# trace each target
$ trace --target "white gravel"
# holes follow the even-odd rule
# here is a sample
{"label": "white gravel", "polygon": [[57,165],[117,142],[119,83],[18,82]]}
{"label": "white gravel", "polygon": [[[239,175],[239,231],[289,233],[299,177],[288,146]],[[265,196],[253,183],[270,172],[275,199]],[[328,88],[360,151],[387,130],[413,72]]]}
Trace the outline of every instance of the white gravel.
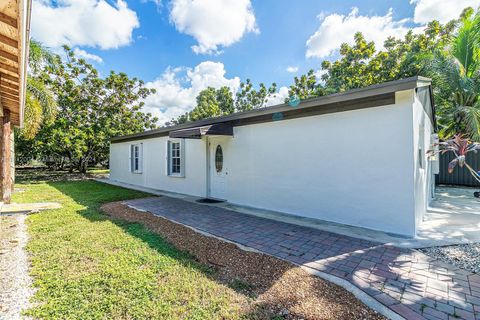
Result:
{"label": "white gravel", "polygon": [[433,247],[421,249],[422,252],[430,256],[438,259],[445,262],[450,263],[462,269],[468,270],[475,273],[480,273],[480,243],[476,243],[474,244],[470,244],[456,245],[441,247]]}
{"label": "white gravel", "polygon": [[22,214],[16,214],[12,215],[0,215],[0,319],[10,320],[25,319],[21,314],[29,305],[29,300],[33,293],[31,277],[28,274],[28,266],[29,268],[28,257],[25,248],[28,238],[26,230],[25,220],[26,216]]}

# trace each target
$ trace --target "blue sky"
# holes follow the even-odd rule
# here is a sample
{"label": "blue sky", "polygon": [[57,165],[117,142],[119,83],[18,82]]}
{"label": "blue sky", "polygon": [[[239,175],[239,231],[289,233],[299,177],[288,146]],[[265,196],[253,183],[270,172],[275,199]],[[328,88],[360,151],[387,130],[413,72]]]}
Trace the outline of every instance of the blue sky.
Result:
{"label": "blue sky", "polygon": [[[147,99],[145,110],[154,113],[163,122],[193,108],[196,94],[205,87],[227,85],[235,92],[240,82],[250,78],[255,84],[276,82],[279,88],[290,85],[294,76],[304,73],[310,69],[319,70],[322,60],[337,58],[338,48],[342,42],[352,42],[354,31],[362,31],[368,39],[376,42],[380,46],[388,35],[401,36],[411,28],[419,30],[429,21],[435,18],[444,22],[456,17],[465,6],[479,6],[480,0],[397,0],[393,1],[269,0],[125,0],[33,0],[32,23],[32,36],[56,51],[63,44],[69,44],[80,55],[90,60],[105,75],[111,70],[121,71],[144,80],[148,85],[157,89],[157,94]],[[279,101],[286,95],[286,88],[282,88],[270,103]]]}
{"label": "blue sky", "polygon": [[305,42],[319,27],[318,15],[322,12],[348,14],[352,7],[358,6],[362,14],[375,15],[385,15],[390,8],[394,8],[394,19],[399,20],[413,15],[413,7],[406,1],[362,1],[360,8],[358,1],[327,1],[309,0],[299,1],[302,5],[291,5],[298,1],[284,0],[272,1],[258,0],[252,2],[260,34],[248,33],[238,42],[224,49],[220,55],[208,55],[196,54],[189,48],[197,42],[189,35],[179,33],[169,21],[167,8],[163,7],[157,12],[155,3],[140,3],[136,1],[129,2],[129,6],[138,13],[141,26],[133,32],[135,40],[131,46],[109,51],[89,50],[105,59],[105,63],[99,68],[103,70],[116,69],[149,80],[156,78],[160,72],[169,66],[194,66],[206,60],[223,62],[227,71],[227,77],[238,76],[242,79],[251,78],[255,83],[262,82],[268,83],[275,82],[279,85],[289,85],[293,75],[285,70],[289,66],[299,67],[299,73],[306,72],[311,68],[318,69],[323,58],[305,58]]}

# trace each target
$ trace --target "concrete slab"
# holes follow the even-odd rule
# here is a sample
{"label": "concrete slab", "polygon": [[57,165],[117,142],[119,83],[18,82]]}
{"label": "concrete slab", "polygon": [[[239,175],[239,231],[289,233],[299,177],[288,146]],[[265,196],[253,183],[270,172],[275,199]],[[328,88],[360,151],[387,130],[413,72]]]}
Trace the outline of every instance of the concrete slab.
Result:
{"label": "concrete slab", "polygon": [[423,246],[433,246],[480,242],[480,199],[474,197],[473,192],[478,190],[473,188],[451,187],[437,187],[436,192],[436,198],[432,203],[427,212],[422,223],[419,227],[417,238],[422,242]]}
{"label": "concrete slab", "polygon": [[32,203],[16,204],[18,203],[4,204],[2,205],[0,210],[0,214],[4,214],[25,213],[32,212],[51,209],[56,209],[61,208],[61,204],[54,202],[44,202],[40,203]]}

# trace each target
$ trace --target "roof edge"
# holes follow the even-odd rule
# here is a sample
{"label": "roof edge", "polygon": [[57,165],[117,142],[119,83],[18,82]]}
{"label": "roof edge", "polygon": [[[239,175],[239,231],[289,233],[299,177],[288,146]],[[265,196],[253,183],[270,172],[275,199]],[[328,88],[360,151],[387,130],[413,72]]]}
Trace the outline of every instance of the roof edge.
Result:
{"label": "roof edge", "polygon": [[18,127],[23,128],[25,108],[26,91],[28,72],[28,60],[30,45],[30,32],[31,20],[32,0],[21,0],[18,2],[19,10],[19,19],[20,17],[19,25],[20,27],[18,31],[20,39],[19,40],[19,44],[21,47],[21,51],[19,54],[19,58],[21,59],[21,63],[19,63],[19,77],[21,82],[19,85],[19,91],[20,95],[19,104],[19,122]]}
{"label": "roof edge", "polygon": [[[373,85],[362,88],[353,89],[347,91],[309,99],[303,101],[294,109],[304,109],[334,103],[338,103],[395,92],[417,88],[431,85],[431,79],[420,76],[412,77],[391,81]],[[112,142],[118,142],[136,140],[135,138],[142,139],[147,139],[151,136],[172,131],[213,124],[218,123],[231,121],[280,112],[284,112],[293,109],[287,104],[283,103],[276,105],[262,108],[243,112],[235,113],[229,115],[195,121],[173,126],[163,127],[138,133],[127,135],[114,137],[109,140]]]}

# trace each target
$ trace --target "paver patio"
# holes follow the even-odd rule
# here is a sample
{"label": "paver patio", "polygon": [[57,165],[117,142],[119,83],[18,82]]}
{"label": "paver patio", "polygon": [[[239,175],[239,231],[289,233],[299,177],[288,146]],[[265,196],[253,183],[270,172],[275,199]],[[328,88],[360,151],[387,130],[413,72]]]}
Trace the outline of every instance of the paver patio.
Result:
{"label": "paver patio", "polygon": [[217,236],[292,262],[299,265],[305,265],[328,274],[347,280],[392,310],[407,319],[473,319],[480,320],[480,276],[434,259],[415,250],[400,248],[389,245],[336,234],[329,232],[262,218],[232,211],[219,207],[203,205],[169,197],[157,197],[127,201],[128,205]]}

